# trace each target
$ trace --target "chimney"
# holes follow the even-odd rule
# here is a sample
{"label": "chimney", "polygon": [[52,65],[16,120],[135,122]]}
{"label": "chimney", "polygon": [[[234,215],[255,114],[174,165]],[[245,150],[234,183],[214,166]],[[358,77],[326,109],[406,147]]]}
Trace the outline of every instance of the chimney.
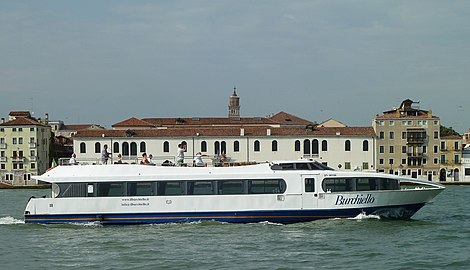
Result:
{"label": "chimney", "polygon": [[244,136],[245,134],[244,130],[245,132],[244,128],[241,128],[240,131],[240,136]]}
{"label": "chimney", "polygon": [[4,124],[5,122],[5,118],[2,117],[0,121],[0,124]]}
{"label": "chimney", "polygon": [[45,115],[45,119],[44,122],[45,120],[45,125],[48,125],[49,116],[47,112]]}

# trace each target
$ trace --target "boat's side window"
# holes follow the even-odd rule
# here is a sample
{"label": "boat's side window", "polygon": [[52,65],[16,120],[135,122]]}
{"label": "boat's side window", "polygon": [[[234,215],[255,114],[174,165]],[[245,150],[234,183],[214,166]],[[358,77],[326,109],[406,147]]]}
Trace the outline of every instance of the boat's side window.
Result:
{"label": "boat's side window", "polygon": [[356,191],[362,191],[385,190],[396,190],[400,189],[398,180],[394,179],[381,178],[369,177],[362,177],[360,178],[326,178],[323,180],[322,187],[325,192],[333,192]]}
{"label": "boat's side window", "polygon": [[284,180],[280,179],[267,179],[265,180],[249,180],[248,183],[248,193],[253,194],[275,194],[284,193],[286,188],[286,184]]}
{"label": "boat's side window", "polygon": [[315,192],[315,179],[313,178],[305,178],[305,192]]}
{"label": "boat's side window", "polygon": [[187,194],[190,195],[210,195],[214,194],[214,190],[215,183],[212,181],[188,181],[187,184]]}
{"label": "boat's side window", "polygon": [[128,182],[127,189],[127,195],[130,196],[151,196],[155,195],[154,188],[154,183],[152,182]]}
{"label": "boat's side window", "polygon": [[244,194],[245,192],[245,181],[243,180],[227,180],[225,181],[218,181],[218,194],[222,195],[231,194]]}
{"label": "boat's side window", "polygon": [[86,184],[84,183],[58,183],[57,185],[57,189],[58,193],[57,197],[85,197],[86,193]]}
{"label": "boat's side window", "polygon": [[379,179],[373,178],[358,178],[356,184],[356,190],[359,191],[378,190],[377,181]]}
{"label": "boat's side window", "polygon": [[309,164],[307,163],[299,163],[295,164],[296,166],[296,170],[310,170]]}
{"label": "boat's side window", "polygon": [[160,181],[162,182],[157,182],[157,195],[167,195],[171,196],[184,195],[185,193],[185,182],[181,181]]}
{"label": "boat's side window", "polygon": [[112,183],[97,183],[97,196],[100,197],[109,197],[124,196],[124,183],[122,182],[116,182]]}

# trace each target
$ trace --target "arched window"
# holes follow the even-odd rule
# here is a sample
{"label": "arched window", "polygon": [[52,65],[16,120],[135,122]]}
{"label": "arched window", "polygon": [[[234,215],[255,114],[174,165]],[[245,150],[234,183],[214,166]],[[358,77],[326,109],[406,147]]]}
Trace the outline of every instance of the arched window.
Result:
{"label": "arched window", "polygon": [[233,151],[235,152],[239,152],[239,141],[234,141],[233,147]]}
{"label": "arched window", "polygon": [[215,141],[214,144],[214,154],[216,155],[220,154],[220,143],[217,141]]}
{"label": "arched window", "polygon": [[140,145],[140,152],[146,152],[146,143],[145,142],[141,142]]}
{"label": "arched window", "polygon": [[119,153],[119,143],[118,142],[114,142],[113,145],[113,153]]}
{"label": "arched window", "polygon": [[294,146],[294,151],[300,151],[301,145],[300,141],[298,140],[296,140]]}
{"label": "arched window", "polygon": [[273,140],[272,143],[272,151],[278,151],[278,144],[276,140]]}
{"label": "arched window", "polygon": [[328,151],[328,145],[326,140],[323,140],[322,143],[322,151]]}
{"label": "arched window", "polygon": [[254,143],[254,150],[255,152],[259,152],[260,150],[260,142],[257,140],[255,140]]}
{"label": "arched window", "polygon": [[122,142],[122,156],[129,156],[129,144],[128,142],[124,142],[123,144]]}
{"label": "arched window", "polygon": [[304,154],[310,154],[310,141],[306,139],[305,141],[304,139]]}
{"label": "arched window", "polygon": [[369,142],[366,140],[364,140],[363,143],[363,151],[369,151]]}
{"label": "arched window", "polygon": [[221,152],[225,153],[226,154],[227,153],[226,148],[226,143],[227,142],[223,141],[221,143]]}
{"label": "arched window", "polygon": [[167,141],[166,140],[163,144],[163,152],[168,153],[169,151],[169,142]]}
{"label": "arched window", "polygon": [[80,153],[86,153],[86,145],[83,141],[81,144],[80,142]]}
{"label": "arched window", "polygon": [[345,151],[351,151],[351,144],[350,140],[346,140],[345,143]]}
{"label": "arched window", "polygon": [[101,144],[98,142],[96,142],[95,145],[95,153],[100,153],[101,151]]}
{"label": "arched window", "polygon": [[137,144],[135,142],[131,142],[130,147],[130,152],[131,156],[137,156]]}
{"label": "arched window", "polygon": [[207,142],[206,141],[202,141],[201,143],[201,147],[199,148],[201,148],[201,152],[207,152]]}
{"label": "arched window", "polygon": [[318,155],[319,153],[319,143],[317,139],[313,139],[315,140],[312,140],[312,154],[314,155]]}

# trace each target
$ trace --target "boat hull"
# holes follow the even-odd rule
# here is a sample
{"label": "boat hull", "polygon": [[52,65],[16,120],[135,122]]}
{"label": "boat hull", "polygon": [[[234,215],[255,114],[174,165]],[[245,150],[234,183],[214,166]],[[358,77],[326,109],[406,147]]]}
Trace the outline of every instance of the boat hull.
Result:
{"label": "boat hull", "polygon": [[98,213],[92,214],[58,214],[36,215],[25,215],[25,223],[47,224],[68,223],[77,223],[98,222],[102,224],[148,224],[171,223],[182,223],[204,221],[213,221],[233,223],[245,223],[270,222],[284,224],[312,221],[321,219],[342,218],[353,218],[361,214],[372,215],[376,215],[382,218],[409,219],[420,209],[424,206],[424,202],[415,204],[361,208],[334,209],[296,210],[245,211],[215,212],[151,213],[122,213],[102,214]]}

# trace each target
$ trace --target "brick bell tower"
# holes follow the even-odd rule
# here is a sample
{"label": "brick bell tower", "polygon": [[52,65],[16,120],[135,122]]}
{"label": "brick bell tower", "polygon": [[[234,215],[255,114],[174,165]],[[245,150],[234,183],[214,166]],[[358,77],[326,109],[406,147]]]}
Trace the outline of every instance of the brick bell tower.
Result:
{"label": "brick bell tower", "polygon": [[240,99],[237,95],[236,91],[236,87],[234,87],[233,92],[229,99],[228,112],[228,118],[240,118],[240,103],[239,99]]}

